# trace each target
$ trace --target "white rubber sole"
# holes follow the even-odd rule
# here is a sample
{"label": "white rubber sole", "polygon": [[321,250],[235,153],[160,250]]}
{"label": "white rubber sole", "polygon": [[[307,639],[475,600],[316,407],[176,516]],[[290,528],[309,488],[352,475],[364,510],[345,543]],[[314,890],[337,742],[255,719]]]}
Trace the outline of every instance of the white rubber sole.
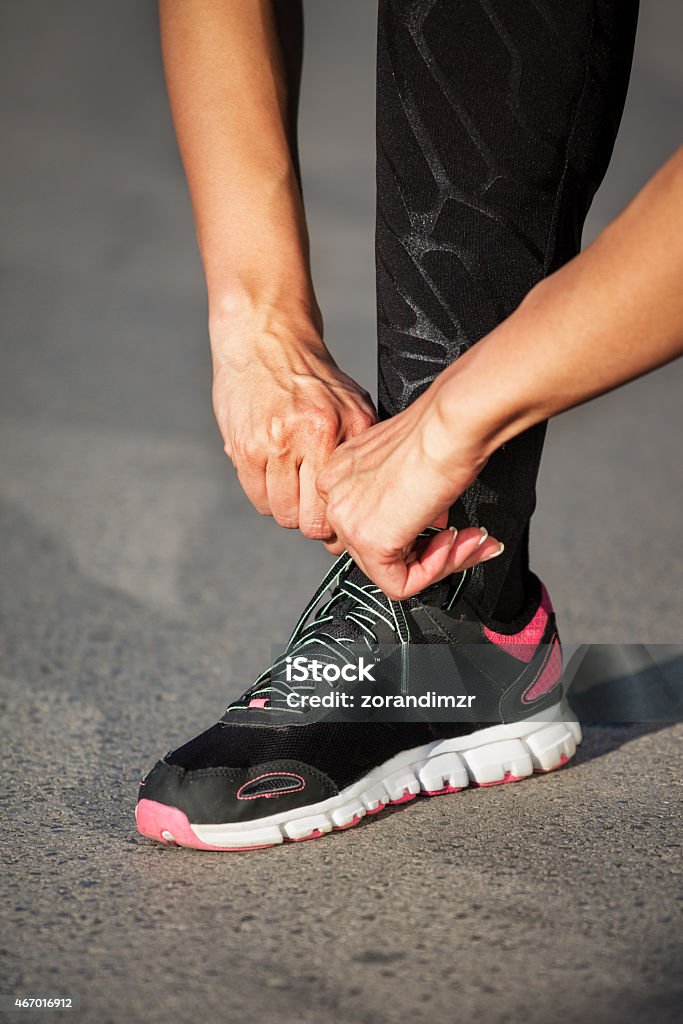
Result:
{"label": "white rubber sole", "polygon": [[487,786],[522,780],[535,772],[548,772],[560,767],[573,756],[582,738],[580,725],[565,702],[518,723],[492,726],[467,736],[438,741],[402,752],[332,798],[309,806],[268,816],[252,822],[216,824],[192,824],[180,810],[147,800],[141,800],[137,810],[138,828],[142,834],[163,842],[203,849],[220,850],[251,849],[320,837],[334,830],[349,828],[388,805],[405,802],[420,794],[433,795],[459,791],[469,786]]}

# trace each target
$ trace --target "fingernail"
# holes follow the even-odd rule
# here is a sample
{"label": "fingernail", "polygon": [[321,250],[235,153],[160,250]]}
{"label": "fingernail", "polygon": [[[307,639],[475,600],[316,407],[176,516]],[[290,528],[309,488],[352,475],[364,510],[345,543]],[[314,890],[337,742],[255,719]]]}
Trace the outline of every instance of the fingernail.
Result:
{"label": "fingernail", "polygon": [[505,545],[501,542],[499,545],[498,549],[487,555],[480,560],[480,562],[484,562],[495,558],[501,555],[505,549]]}
{"label": "fingernail", "polygon": [[457,536],[458,530],[453,526],[449,526],[448,528],[448,532],[451,532],[453,535],[453,540]]}
{"label": "fingernail", "polygon": [[481,537],[476,547],[481,547],[487,539],[489,535],[487,529],[483,527],[480,528]]}

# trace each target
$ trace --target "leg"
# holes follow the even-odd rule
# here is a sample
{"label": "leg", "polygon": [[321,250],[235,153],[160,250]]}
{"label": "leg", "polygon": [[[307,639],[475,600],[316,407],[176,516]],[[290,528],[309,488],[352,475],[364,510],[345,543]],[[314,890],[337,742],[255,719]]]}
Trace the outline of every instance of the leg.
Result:
{"label": "leg", "polygon": [[[379,402],[383,417],[404,409],[451,362],[512,312],[535,283],[579,252],[583,221],[609,162],[626,95],[637,17],[637,0],[394,0],[379,0],[377,130],[377,221],[376,244],[379,350]],[[544,424],[503,446],[451,512],[454,525],[485,525],[507,545],[503,557],[475,569],[469,595],[483,617],[511,620],[524,602],[528,562],[528,526],[535,504],[535,484],[545,433]]]}

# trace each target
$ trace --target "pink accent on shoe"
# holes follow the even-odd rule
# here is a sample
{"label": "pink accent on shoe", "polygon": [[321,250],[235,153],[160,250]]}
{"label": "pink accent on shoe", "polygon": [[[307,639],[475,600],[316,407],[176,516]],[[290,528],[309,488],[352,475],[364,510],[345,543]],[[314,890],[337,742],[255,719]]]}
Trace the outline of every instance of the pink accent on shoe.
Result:
{"label": "pink accent on shoe", "polygon": [[513,776],[510,772],[506,772],[504,778],[485,783],[480,783],[473,781],[469,784],[475,788],[484,788],[509,783],[522,781],[524,779],[529,777],[527,776]]}
{"label": "pink accent on shoe", "polygon": [[[185,813],[178,809],[152,800],[143,799],[137,804],[136,814],[138,830],[145,837],[170,845],[174,843],[179,846],[204,850],[218,851],[229,850],[235,851],[261,849],[273,844],[265,844],[247,847],[221,847],[205,843],[196,836]],[[173,842],[161,834],[167,831],[173,838]]]}
{"label": "pink accent on shoe", "polygon": [[545,585],[541,583],[541,599],[536,613],[527,625],[517,633],[509,634],[498,633],[485,626],[484,632],[488,640],[504,648],[509,655],[527,663],[531,661],[544,633],[549,616],[553,611],[551,602]]}
{"label": "pink accent on shoe", "polygon": [[401,797],[390,801],[391,804],[401,804],[413,800],[417,795],[410,792],[410,789],[406,789]]}
{"label": "pink accent on shoe", "polygon": [[456,787],[449,785],[438,790],[430,791],[424,790],[422,795],[430,796],[434,796],[452,793],[460,792],[463,787]]}
{"label": "pink accent on shoe", "polygon": [[554,771],[562,767],[568,763],[570,759],[567,755],[561,755],[559,764],[549,769],[544,769],[540,768],[534,769],[534,773],[541,774],[546,774],[550,772]]}
{"label": "pink accent on shoe", "polygon": [[323,837],[325,833],[324,833],[318,829],[314,829],[309,835],[291,839],[288,841],[297,842],[301,842]]}
{"label": "pink accent on shoe", "polygon": [[269,698],[254,698],[250,700],[248,707],[263,708],[269,703]]}
{"label": "pink accent on shoe", "polygon": [[338,826],[334,826],[334,831],[340,831],[348,829],[356,825],[361,821],[363,816],[355,815],[350,822],[344,825]]}
{"label": "pink accent on shoe", "polygon": [[380,812],[384,809],[385,805],[383,802],[380,802],[376,808],[372,809],[366,809],[366,816],[371,816],[376,814]]}
{"label": "pink accent on shoe", "polygon": [[[284,795],[288,793],[299,792],[305,788],[306,784],[305,779],[297,773],[282,771],[284,772],[271,772],[265,773],[247,781],[237,791],[236,796],[238,800],[251,800],[263,798],[267,799]],[[271,777],[289,777],[298,779],[302,784],[296,788],[288,787],[250,795],[242,795],[245,788],[259,781]]]}
{"label": "pink accent on shoe", "polygon": [[521,700],[523,704],[531,704],[548,693],[559,684],[562,676],[562,655],[559,640],[556,636],[550,647],[546,657],[534,680],[522,695]]}

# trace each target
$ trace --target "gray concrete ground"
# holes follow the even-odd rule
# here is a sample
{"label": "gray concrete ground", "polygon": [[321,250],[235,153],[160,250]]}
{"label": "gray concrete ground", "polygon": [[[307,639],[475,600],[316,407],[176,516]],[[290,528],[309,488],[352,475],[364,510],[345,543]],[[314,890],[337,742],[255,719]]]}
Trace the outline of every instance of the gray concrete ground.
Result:
{"label": "gray concrete ground", "polygon": [[[158,755],[210,723],[266,662],[272,643],[284,639],[328,559],[316,546],[253,515],[226,463],[211,415],[203,291],[187,201],[164,99],[152,3],[94,0],[2,3],[3,238],[0,515],[1,519],[3,841],[0,994],[80,996],[85,1021],[390,1022],[475,1019],[485,1022],[665,1022],[681,1018],[681,992],[680,725],[592,725],[574,767],[523,784],[416,803],[332,838],[253,854],[218,856],[155,846],[135,834],[132,814],[138,778]],[[635,675],[626,648],[595,648],[584,665],[579,702],[592,721],[620,718],[614,693],[628,692],[643,719],[664,675],[673,688],[681,674],[681,363],[557,421],[550,432],[532,548],[535,564],[551,587],[565,636],[576,643],[646,643],[663,673],[640,661]],[[373,3],[317,0],[310,4],[302,144],[318,284],[332,346],[346,369],[373,385],[372,179]],[[644,6],[629,104],[610,174],[591,217],[589,236],[614,214],[680,140],[682,13],[674,2],[653,0]]]}

